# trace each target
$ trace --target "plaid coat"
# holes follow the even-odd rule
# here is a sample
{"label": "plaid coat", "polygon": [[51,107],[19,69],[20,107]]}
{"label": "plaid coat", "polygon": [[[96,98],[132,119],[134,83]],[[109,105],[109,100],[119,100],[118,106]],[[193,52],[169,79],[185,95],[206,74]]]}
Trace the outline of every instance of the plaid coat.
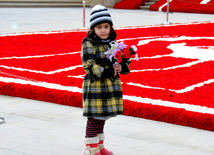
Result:
{"label": "plaid coat", "polygon": [[[103,43],[98,40],[100,39],[86,37],[88,38],[83,38],[81,56],[83,67],[86,73],[82,86],[83,108],[83,116],[90,117],[102,117],[111,116],[109,117],[115,116],[119,114],[123,114],[123,99],[121,82],[119,76],[114,77],[114,70],[110,61],[106,57],[104,53],[110,48],[109,43]],[[128,74],[129,70],[126,61],[121,63],[122,67],[122,74]]]}

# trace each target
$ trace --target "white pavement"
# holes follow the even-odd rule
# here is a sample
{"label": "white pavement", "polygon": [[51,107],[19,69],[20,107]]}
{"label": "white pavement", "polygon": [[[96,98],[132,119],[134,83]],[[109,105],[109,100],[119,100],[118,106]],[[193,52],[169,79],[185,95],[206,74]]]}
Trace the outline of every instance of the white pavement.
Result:
{"label": "white pavement", "polygon": [[[0,117],[5,118],[5,122],[0,124],[0,155],[81,155],[84,147],[83,139],[85,132],[86,118],[82,117],[82,109],[78,108],[39,101],[0,95]],[[106,139],[105,143],[108,149],[112,150],[115,155],[214,155],[214,132],[165,123],[127,116],[118,116],[107,121],[105,127]],[[19,32],[27,32],[76,29],[83,26],[82,21],[82,8],[47,8],[33,9],[9,8],[4,9],[0,8],[0,34]],[[166,14],[159,12],[154,12],[139,10],[119,10],[109,9],[114,21],[115,27],[150,25],[156,25],[160,24],[166,20]],[[214,21],[214,15],[204,14],[194,14],[174,13],[169,15],[169,21],[173,23],[180,23],[204,21]],[[90,9],[86,8],[86,27],[88,27],[88,22]]]}
{"label": "white pavement", "polygon": [[[77,29],[83,27],[83,8],[0,8],[0,34],[19,32],[45,31],[56,30],[64,30]],[[166,21],[166,13],[158,12],[154,11],[134,10],[108,9],[113,19],[114,25],[115,28],[129,26],[155,25],[158,25]],[[214,14],[201,14],[173,13],[169,13],[169,22],[174,23],[182,23],[204,21],[214,21]],[[91,8],[86,8],[86,17],[85,26],[89,28],[89,17]]]}

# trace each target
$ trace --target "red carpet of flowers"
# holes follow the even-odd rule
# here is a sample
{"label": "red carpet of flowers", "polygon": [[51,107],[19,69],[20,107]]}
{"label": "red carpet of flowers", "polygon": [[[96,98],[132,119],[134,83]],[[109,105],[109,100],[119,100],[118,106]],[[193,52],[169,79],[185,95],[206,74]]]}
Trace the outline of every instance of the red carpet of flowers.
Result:
{"label": "red carpet of flowers", "polygon": [[[139,61],[132,60],[130,67],[131,71],[129,75],[121,75],[121,79],[124,93],[124,115],[139,117],[176,124],[214,131],[214,94],[213,96],[214,85],[214,23],[209,22],[199,23],[180,24],[134,27],[121,28],[116,30],[118,36],[117,40],[128,45],[136,45],[138,49]],[[81,89],[84,73],[81,64],[80,52],[82,39],[87,35],[85,31],[49,32],[34,34],[22,34],[0,35],[0,94],[40,100],[66,105],[80,107],[82,106]]]}
{"label": "red carpet of flowers", "polygon": [[[199,13],[214,14],[214,0],[170,0],[169,7],[169,11],[172,12],[180,12],[195,13]],[[167,0],[160,0],[151,6],[150,7],[150,11],[166,11],[167,9],[167,5],[166,7]]]}
{"label": "red carpet of flowers", "polygon": [[114,8],[117,9],[138,9],[141,7],[139,6],[143,6],[145,2],[149,1],[147,0],[133,0],[135,1],[131,0],[123,0],[119,2],[120,3],[115,4]]}

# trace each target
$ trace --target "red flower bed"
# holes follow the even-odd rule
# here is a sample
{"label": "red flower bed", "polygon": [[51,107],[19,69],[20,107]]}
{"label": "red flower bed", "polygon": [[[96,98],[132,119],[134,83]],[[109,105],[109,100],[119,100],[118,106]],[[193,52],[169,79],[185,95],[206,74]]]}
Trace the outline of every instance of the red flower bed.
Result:
{"label": "red flower bed", "polygon": [[145,2],[149,1],[147,0],[133,0],[135,1],[131,0],[123,0],[121,1],[113,6],[115,7],[113,8],[118,9],[139,9],[141,5],[142,6],[143,6]]}
{"label": "red flower bed", "polygon": [[[129,75],[121,75],[124,97],[124,114],[139,117],[208,130],[214,131],[214,97],[213,93],[214,87],[214,30],[214,23],[209,22],[203,23],[175,24],[168,25],[137,27],[129,27],[116,30],[118,36],[117,41],[122,41],[128,45],[136,45],[138,49],[139,61],[132,60],[130,67],[131,71]],[[0,36],[0,94],[15,96],[51,102],[71,106],[82,107],[81,90],[83,78],[85,73],[82,67],[80,55],[81,45],[82,39],[86,36],[86,32],[78,31],[72,31],[70,32],[48,32],[36,34],[24,34],[5,36]]]}
{"label": "red flower bed", "polygon": [[[184,1],[178,0],[171,0],[169,4],[169,11],[172,12],[178,12],[195,13],[202,13],[213,14],[214,12],[214,0],[207,1],[197,0],[182,0]],[[150,11],[165,11],[167,10],[167,6],[165,5],[167,2],[167,0],[160,0],[151,6],[150,7]]]}

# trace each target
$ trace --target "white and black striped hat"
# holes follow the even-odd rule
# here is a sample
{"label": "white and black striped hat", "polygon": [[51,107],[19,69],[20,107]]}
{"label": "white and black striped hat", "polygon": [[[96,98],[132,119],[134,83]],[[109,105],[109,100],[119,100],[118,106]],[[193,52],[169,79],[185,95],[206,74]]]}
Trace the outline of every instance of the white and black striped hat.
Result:
{"label": "white and black striped hat", "polygon": [[97,25],[101,24],[102,23],[106,23],[106,22],[111,24],[112,26],[113,24],[112,19],[110,13],[109,13],[107,8],[101,5],[97,5],[93,7],[90,15],[90,29],[91,29]]}

